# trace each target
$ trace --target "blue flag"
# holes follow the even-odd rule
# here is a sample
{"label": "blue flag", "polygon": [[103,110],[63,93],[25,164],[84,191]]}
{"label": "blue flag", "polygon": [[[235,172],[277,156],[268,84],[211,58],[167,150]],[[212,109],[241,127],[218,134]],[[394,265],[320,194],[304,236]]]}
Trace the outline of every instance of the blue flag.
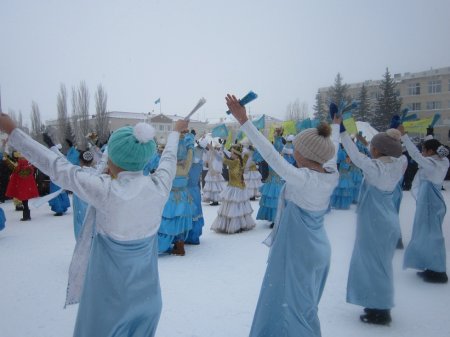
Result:
{"label": "blue flag", "polygon": [[212,137],[227,138],[228,134],[228,130],[224,123],[219,125],[213,128],[212,133]]}
{"label": "blue flag", "polygon": [[159,98],[153,103],[155,104],[159,104],[160,102],[160,98]]}
{"label": "blue flag", "polygon": [[261,117],[256,120],[253,121],[253,123],[258,130],[264,129],[265,127],[265,115],[262,115]]}

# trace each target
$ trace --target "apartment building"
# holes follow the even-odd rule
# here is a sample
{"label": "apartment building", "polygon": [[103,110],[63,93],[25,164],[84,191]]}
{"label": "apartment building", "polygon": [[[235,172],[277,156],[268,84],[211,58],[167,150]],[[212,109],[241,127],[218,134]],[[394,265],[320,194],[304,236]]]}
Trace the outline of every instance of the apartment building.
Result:
{"label": "apartment building", "polygon": [[[448,142],[450,139],[448,131],[450,128],[450,67],[443,67],[445,68],[432,69],[420,72],[412,73],[408,72],[403,74],[394,74],[393,77],[397,85],[397,93],[402,99],[402,108],[408,107],[411,113],[416,113],[419,118],[426,118],[431,117],[438,113],[442,116],[435,129],[436,135],[441,141]],[[349,84],[349,95],[354,99],[358,98],[363,85],[367,88],[369,97],[373,108],[380,93],[379,87],[381,80],[367,80],[363,82]],[[319,88],[319,93],[326,98],[331,87]]]}

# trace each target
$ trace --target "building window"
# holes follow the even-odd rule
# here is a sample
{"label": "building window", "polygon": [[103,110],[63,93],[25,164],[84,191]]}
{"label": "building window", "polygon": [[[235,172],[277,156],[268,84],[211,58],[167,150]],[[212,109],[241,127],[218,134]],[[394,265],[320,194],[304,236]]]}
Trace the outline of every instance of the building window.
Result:
{"label": "building window", "polygon": [[416,111],[421,110],[421,103],[419,102],[415,103],[411,103],[409,107],[411,111]]}
{"label": "building window", "polygon": [[164,125],[161,125],[160,123],[159,127],[159,131],[164,131]]}
{"label": "building window", "polygon": [[441,102],[439,101],[434,101],[430,102],[427,102],[427,109],[430,110],[434,110],[441,109]]}
{"label": "building window", "polygon": [[448,85],[448,91],[450,91],[450,80],[449,78]]}
{"label": "building window", "polygon": [[420,83],[413,83],[408,85],[408,94],[412,96],[416,95],[420,95]]}
{"label": "building window", "polygon": [[441,81],[439,80],[428,81],[428,93],[440,93],[441,91]]}
{"label": "building window", "polygon": [[171,131],[171,127],[172,129],[171,125],[167,125],[167,131]]}

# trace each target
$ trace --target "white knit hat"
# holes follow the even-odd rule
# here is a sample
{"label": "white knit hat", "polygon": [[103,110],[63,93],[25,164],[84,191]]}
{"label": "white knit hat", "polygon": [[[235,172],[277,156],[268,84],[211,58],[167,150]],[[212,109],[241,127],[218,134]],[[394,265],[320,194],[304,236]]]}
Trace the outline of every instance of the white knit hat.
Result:
{"label": "white knit hat", "polygon": [[295,150],[299,152],[302,156],[308,159],[318,163],[323,164],[329,160],[334,156],[335,152],[335,148],[333,143],[330,138],[331,128],[326,123],[322,123],[316,128],[310,128],[305,130],[301,132],[294,138],[293,142]]}

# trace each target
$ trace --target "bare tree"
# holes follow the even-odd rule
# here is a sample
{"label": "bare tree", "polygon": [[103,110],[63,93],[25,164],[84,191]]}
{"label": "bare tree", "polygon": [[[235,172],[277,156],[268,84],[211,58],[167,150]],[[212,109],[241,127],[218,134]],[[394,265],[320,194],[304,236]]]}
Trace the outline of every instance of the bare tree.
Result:
{"label": "bare tree", "polygon": [[103,144],[107,141],[109,133],[107,113],[107,94],[101,84],[99,84],[95,95],[96,113],[96,131],[99,142]]}
{"label": "bare tree", "polygon": [[304,102],[300,103],[299,99],[296,99],[293,103],[289,103],[287,107],[286,114],[287,121],[288,120],[295,120],[293,121],[303,120],[307,118],[308,116],[308,106],[306,102]]}
{"label": "bare tree", "polygon": [[23,127],[23,118],[21,110],[19,110],[17,121],[17,125],[21,130]]}
{"label": "bare tree", "polygon": [[58,134],[57,134],[59,142],[65,146],[66,144],[65,140],[67,139],[73,142],[72,127],[71,129],[70,121],[68,116],[67,99],[67,91],[65,85],[61,83],[60,87],[60,91],[57,96],[57,102],[58,124]]}
{"label": "bare tree", "polygon": [[32,100],[31,116],[30,114],[31,124],[31,134],[32,138],[40,142],[42,138],[43,126],[41,119],[40,111],[37,103],[33,101]]}
{"label": "bare tree", "polygon": [[85,82],[82,81],[77,89],[72,87],[72,127],[73,127],[76,144],[82,149],[87,149],[87,139],[86,137],[89,132],[89,92]]}

